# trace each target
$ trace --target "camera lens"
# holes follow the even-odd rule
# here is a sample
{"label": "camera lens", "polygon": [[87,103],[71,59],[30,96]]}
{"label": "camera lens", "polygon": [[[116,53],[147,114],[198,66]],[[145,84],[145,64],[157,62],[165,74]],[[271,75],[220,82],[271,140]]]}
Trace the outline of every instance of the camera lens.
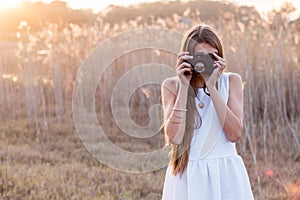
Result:
{"label": "camera lens", "polygon": [[205,66],[203,62],[200,62],[196,63],[196,64],[194,68],[195,71],[199,73],[203,73],[201,72],[205,71]]}

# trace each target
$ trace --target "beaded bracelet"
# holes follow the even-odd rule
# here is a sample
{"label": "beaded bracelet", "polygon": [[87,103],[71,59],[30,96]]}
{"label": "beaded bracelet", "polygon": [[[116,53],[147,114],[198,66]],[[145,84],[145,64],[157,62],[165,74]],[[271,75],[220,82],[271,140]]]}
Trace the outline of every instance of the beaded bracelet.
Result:
{"label": "beaded bracelet", "polygon": [[177,108],[173,107],[172,110],[179,111],[187,112],[189,110],[185,109]]}

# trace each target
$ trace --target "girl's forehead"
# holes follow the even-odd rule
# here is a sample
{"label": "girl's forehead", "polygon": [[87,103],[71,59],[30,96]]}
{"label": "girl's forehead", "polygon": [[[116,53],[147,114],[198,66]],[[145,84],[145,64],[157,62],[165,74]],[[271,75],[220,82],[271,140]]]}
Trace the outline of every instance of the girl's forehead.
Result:
{"label": "girl's forehead", "polygon": [[212,52],[210,51],[214,52],[217,52],[217,49],[211,46],[210,44],[206,43],[200,43],[195,46],[195,51],[197,51],[206,50]]}
{"label": "girl's forehead", "polygon": [[203,52],[208,54],[209,53],[214,53],[218,54],[219,53],[217,49],[211,46],[210,44],[206,43],[200,43],[196,45],[194,51],[197,52]]}

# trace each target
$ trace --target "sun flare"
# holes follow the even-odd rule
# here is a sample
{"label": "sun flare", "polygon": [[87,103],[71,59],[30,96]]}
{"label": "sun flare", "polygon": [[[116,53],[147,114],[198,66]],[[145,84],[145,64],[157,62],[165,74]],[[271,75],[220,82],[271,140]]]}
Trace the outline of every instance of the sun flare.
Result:
{"label": "sun flare", "polygon": [[19,0],[8,0],[3,1],[0,1],[0,10],[3,10],[12,8],[18,6],[21,1]]}
{"label": "sun flare", "polygon": [[[53,1],[62,1],[67,3],[71,8],[76,9],[91,9],[95,11],[100,11],[104,9],[108,6],[112,4],[114,5],[125,6],[136,4],[144,2],[151,2],[160,1],[158,0],[104,0],[100,2],[102,3],[97,3],[93,0],[77,1],[79,0],[4,0],[0,1],[0,11],[16,7],[16,6],[20,5],[20,3],[25,1],[28,2],[37,2],[50,3]],[[225,0],[225,1],[237,3],[241,5],[255,6],[259,11],[269,11],[273,9],[273,8],[277,8],[278,9],[283,2],[291,2],[296,8],[300,10],[300,1],[282,0],[273,1],[265,0],[251,0],[253,1],[245,0]],[[183,1],[191,1],[189,0],[180,0]],[[165,0],[168,1],[175,1],[173,0]]]}

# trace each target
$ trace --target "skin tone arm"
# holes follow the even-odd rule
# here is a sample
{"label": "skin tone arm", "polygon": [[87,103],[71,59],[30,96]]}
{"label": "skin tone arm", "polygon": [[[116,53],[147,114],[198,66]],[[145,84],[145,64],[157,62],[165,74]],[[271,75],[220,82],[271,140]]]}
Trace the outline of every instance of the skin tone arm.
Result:
{"label": "skin tone arm", "polygon": [[232,142],[238,141],[241,136],[243,127],[243,99],[242,80],[239,75],[234,73],[229,75],[229,97],[227,105],[221,97],[216,88],[215,85],[218,78],[224,69],[226,65],[225,61],[215,53],[214,54],[219,60],[214,63],[217,67],[209,78],[205,78],[207,87],[209,91],[210,95],[218,116],[219,120],[223,126],[223,129],[228,140]]}
{"label": "skin tone arm", "polygon": [[192,75],[184,75],[184,72],[190,72],[191,74],[192,69],[191,65],[182,61],[184,60],[193,58],[192,56],[188,56],[188,52],[180,52],[178,56],[176,67],[177,75],[179,81],[179,85],[178,92],[176,97],[176,80],[172,79],[167,79],[163,82],[162,87],[162,101],[164,113],[164,117],[165,123],[164,130],[167,137],[170,143],[178,145],[182,142],[185,130],[186,123],[185,118],[186,120],[186,113],[187,95],[190,82]]}

